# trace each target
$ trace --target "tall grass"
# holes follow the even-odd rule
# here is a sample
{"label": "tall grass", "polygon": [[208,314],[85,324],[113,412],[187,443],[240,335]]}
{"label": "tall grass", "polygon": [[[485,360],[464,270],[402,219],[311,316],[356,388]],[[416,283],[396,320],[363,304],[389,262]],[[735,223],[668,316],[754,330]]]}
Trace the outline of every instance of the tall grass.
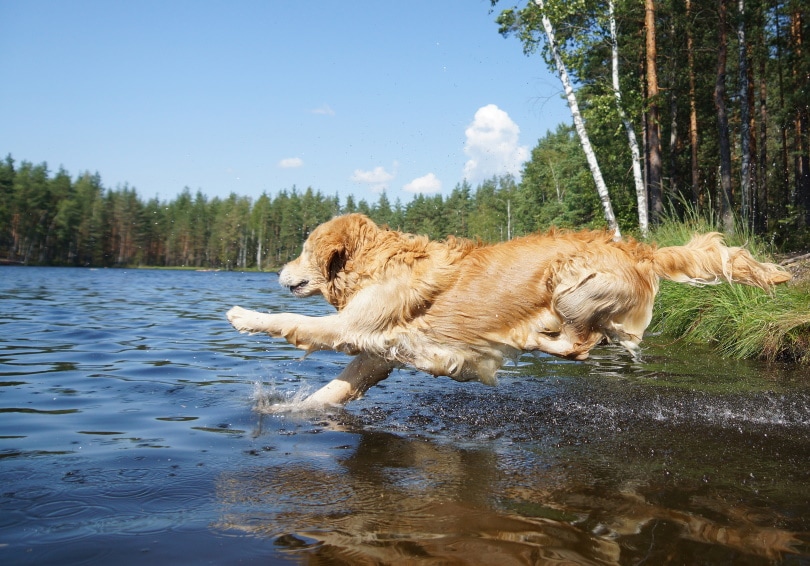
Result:
{"label": "tall grass", "polygon": [[[759,358],[772,361],[782,359],[810,365],[810,285],[790,283],[776,287],[769,293],[759,289],[735,284],[698,287],[662,281],[650,330],[679,338],[689,343],[714,343],[725,356],[736,358]],[[655,231],[651,238],[660,246],[681,245],[687,242],[694,234],[717,230],[717,224],[712,219],[688,212],[684,221],[666,219]],[[767,246],[744,232],[739,232],[726,240],[729,245],[744,245],[760,260],[769,261]]]}

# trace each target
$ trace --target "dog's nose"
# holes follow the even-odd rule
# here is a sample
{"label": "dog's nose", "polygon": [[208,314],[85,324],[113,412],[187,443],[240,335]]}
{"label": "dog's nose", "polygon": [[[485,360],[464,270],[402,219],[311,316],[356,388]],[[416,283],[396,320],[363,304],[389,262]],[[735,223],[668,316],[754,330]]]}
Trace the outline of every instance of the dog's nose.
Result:
{"label": "dog's nose", "polygon": [[288,287],[294,286],[297,282],[293,280],[292,276],[285,266],[279,273],[279,283],[281,286]]}

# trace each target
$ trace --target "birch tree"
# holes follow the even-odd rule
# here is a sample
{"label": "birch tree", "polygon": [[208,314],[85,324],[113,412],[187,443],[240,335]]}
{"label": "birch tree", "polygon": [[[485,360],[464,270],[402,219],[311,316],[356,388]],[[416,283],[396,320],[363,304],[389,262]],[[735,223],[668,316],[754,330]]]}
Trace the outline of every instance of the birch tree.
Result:
{"label": "birch tree", "polygon": [[574,90],[559,48],[555,39],[554,29],[545,11],[544,0],[534,0],[541,13],[542,23],[546,38],[548,48],[556,65],[558,75],[561,81],[578,136],[587,160],[603,209],[605,217],[609,227],[614,233],[614,239],[621,239],[620,230],[613,209],[608,190],[599,167],[597,158],[590,141]]}
{"label": "birch tree", "polygon": [[728,43],[727,32],[727,17],[726,0],[718,0],[719,30],[717,61],[717,66],[714,95],[714,101],[717,113],[718,139],[720,162],[720,194],[718,195],[720,216],[724,231],[729,234],[734,231],[734,220],[732,198],[731,163],[731,152],[729,136],[729,125],[728,114],[725,99],[726,92],[727,52]]}
{"label": "birch tree", "polygon": [[612,85],[618,113],[626,131],[632,158],[633,175],[637,199],[639,226],[642,236],[646,237],[649,231],[647,194],[642,175],[640,151],[633,125],[623,108],[619,77],[619,59],[617,29],[615,17],[615,8],[613,0],[609,0],[608,6],[611,47],[611,57]]}
{"label": "birch tree", "polygon": [[738,17],[737,32],[739,65],[738,69],[739,77],[738,85],[740,113],[741,161],[741,210],[742,222],[750,227],[752,218],[751,211],[753,201],[751,169],[751,141],[749,95],[748,60],[745,21],[745,0],[738,0]]}

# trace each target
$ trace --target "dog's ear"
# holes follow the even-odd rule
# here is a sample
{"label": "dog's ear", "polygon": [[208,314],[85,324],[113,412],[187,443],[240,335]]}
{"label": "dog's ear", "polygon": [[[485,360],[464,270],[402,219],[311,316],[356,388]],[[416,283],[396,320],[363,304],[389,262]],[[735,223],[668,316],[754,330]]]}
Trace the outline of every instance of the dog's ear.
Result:
{"label": "dog's ear", "polygon": [[334,280],[345,267],[347,262],[356,258],[358,252],[365,244],[379,229],[371,220],[361,214],[351,214],[336,218],[319,228],[316,240],[313,244],[318,264],[324,276],[330,281]]}
{"label": "dog's ear", "polygon": [[326,272],[327,280],[331,281],[335,279],[340,271],[344,269],[347,259],[347,254],[345,249],[336,248],[332,250],[331,255],[326,265]]}

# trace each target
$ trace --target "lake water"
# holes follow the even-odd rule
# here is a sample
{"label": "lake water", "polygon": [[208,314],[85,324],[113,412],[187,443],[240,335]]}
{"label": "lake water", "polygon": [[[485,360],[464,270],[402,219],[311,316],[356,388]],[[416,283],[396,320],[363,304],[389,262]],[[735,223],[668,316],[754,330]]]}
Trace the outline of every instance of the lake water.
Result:
{"label": "lake water", "polygon": [[230,305],[322,315],[332,310],[320,299],[297,300],[279,288],[272,274],[0,267],[0,560],[4,564],[160,563],[229,564],[810,564],[810,379],[806,368],[725,360],[709,349],[686,348],[661,337],[647,337],[641,362],[633,362],[619,349],[600,347],[586,363],[527,356],[501,372],[499,387],[460,383],[402,369],[355,403],[320,413],[278,412],[273,404],[290,402],[334,378],[349,358],[325,351],[300,360],[300,352],[275,339],[236,333],[223,318]]}

